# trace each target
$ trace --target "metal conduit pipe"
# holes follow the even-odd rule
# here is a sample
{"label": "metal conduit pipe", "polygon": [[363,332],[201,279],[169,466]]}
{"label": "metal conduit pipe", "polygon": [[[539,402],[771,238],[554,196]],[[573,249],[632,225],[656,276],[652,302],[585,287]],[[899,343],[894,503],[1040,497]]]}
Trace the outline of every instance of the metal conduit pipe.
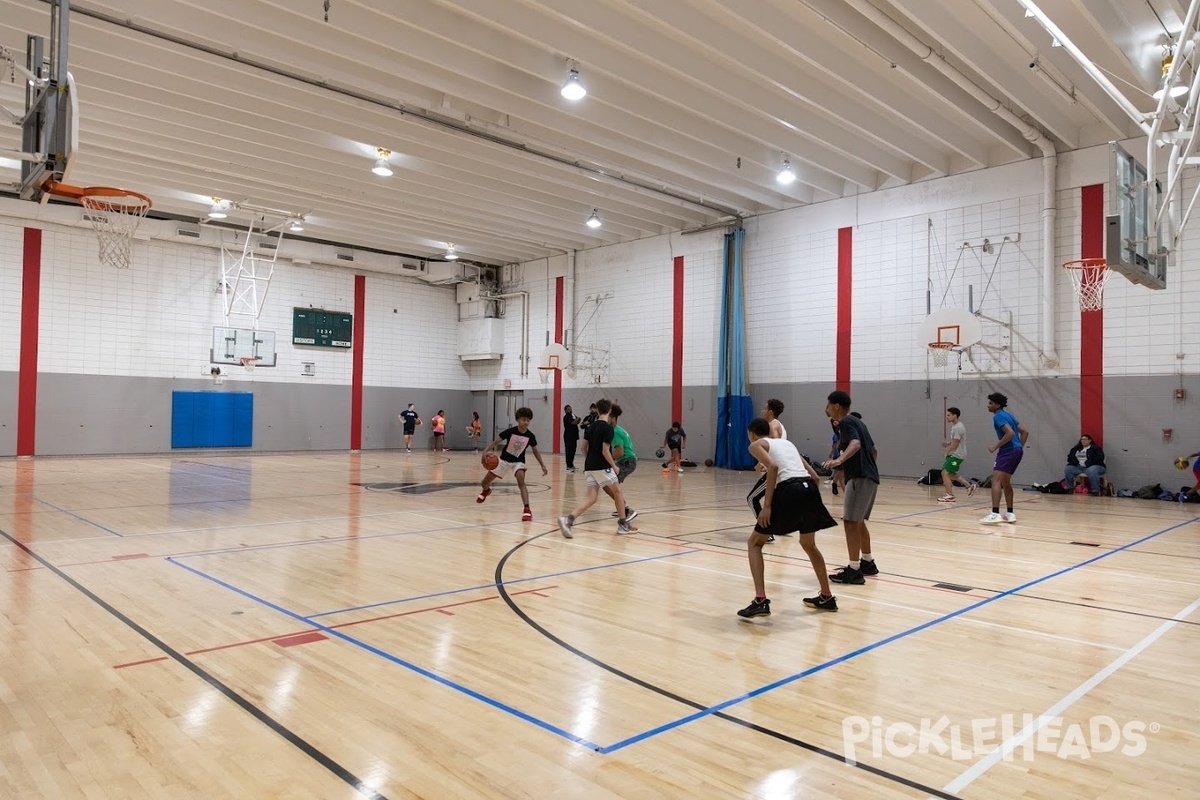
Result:
{"label": "metal conduit pipe", "polygon": [[[568,345],[567,338],[568,326],[573,324],[575,311],[575,296],[577,251],[573,249],[567,253],[567,269],[564,288],[564,311],[563,315],[564,327],[563,333],[564,345]],[[568,366],[573,369],[576,365],[574,332],[571,328],[570,334]]]}
{"label": "metal conduit pipe", "polygon": [[1041,264],[1042,268],[1041,355],[1043,364],[1049,368],[1057,368],[1060,362],[1055,343],[1055,289],[1059,266],[1055,259],[1055,230],[1057,213],[1056,194],[1057,153],[1052,141],[1036,128],[1023,120],[934,51],[934,50],[866,0],[844,0],[847,4],[908,48],[920,58],[970,94],[1001,119],[1016,129],[1042,152],[1043,183],[1042,194],[1042,243]]}

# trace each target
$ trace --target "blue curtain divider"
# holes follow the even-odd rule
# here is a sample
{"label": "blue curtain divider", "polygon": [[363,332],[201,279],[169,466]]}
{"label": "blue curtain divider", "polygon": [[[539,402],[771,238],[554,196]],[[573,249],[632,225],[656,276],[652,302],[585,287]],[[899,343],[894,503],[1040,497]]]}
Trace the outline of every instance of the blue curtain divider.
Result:
{"label": "blue curtain divider", "polygon": [[742,227],[725,236],[724,249],[722,308],[719,347],[716,447],[715,464],[720,467],[745,470],[753,467],[755,460],[748,452],[749,438],[746,430],[750,420],[754,418],[753,402],[748,389],[748,369],[745,347],[745,321],[742,253],[745,232]]}

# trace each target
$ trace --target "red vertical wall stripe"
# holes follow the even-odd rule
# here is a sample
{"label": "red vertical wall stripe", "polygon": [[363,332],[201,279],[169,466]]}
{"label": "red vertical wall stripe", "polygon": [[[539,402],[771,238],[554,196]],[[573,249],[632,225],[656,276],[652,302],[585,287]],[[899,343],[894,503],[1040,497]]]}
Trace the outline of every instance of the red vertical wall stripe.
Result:
{"label": "red vertical wall stripe", "polygon": [[852,227],[838,229],[837,273],[836,371],[835,375],[836,389],[849,392],[851,376],[852,287]]}
{"label": "red vertical wall stripe", "polygon": [[350,450],[360,450],[362,442],[363,408],[364,352],[365,344],[365,275],[356,275],[354,286],[354,339],[351,388],[350,429]]}
{"label": "red vertical wall stripe", "polygon": [[40,277],[43,230],[35,228],[24,228],[20,355],[19,362],[16,455],[21,456],[33,456],[35,451],[37,396],[40,299]]}
{"label": "red vertical wall stripe", "polygon": [[[557,369],[554,373],[553,406],[553,445],[550,452],[558,454],[562,438],[562,418],[559,411],[563,407],[562,396],[562,371]],[[554,342],[563,344],[565,277],[556,277],[555,290],[555,327]]]}
{"label": "red vertical wall stripe", "polygon": [[673,338],[671,387],[671,421],[683,419],[682,407],[684,311],[684,257],[676,256],[673,261]]}
{"label": "red vertical wall stripe", "polygon": [[[1080,365],[1080,432],[1090,433],[1101,446],[1104,441],[1104,380],[1103,367],[1104,345],[1104,311],[1081,311]],[[1101,183],[1081,187],[1081,258],[1104,258],[1104,187]]]}

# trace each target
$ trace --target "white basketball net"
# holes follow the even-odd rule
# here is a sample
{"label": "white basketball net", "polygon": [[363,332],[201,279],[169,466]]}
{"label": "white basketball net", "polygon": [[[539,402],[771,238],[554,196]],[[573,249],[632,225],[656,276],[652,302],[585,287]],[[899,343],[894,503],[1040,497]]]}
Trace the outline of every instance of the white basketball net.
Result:
{"label": "white basketball net", "polygon": [[950,345],[940,346],[932,343],[929,347],[932,353],[933,363],[934,367],[946,367],[949,363],[949,355],[952,349]]}
{"label": "white basketball net", "polygon": [[1079,299],[1079,306],[1081,311],[1091,311],[1100,310],[1103,306],[1103,290],[1111,272],[1104,264],[1092,265],[1081,265],[1077,262],[1068,262],[1066,269],[1071,278],[1075,292]]}
{"label": "white basketball net", "polygon": [[145,200],[132,195],[120,197],[86,195],[80,198],[80,203],[89,211],[87,215],[99,239],[99,259],[102,263],[121,269],[130,268],[133,235],[151,206]]}
{"label": "white basketball net", "polygon": [[253,372],[256,364],[260,357],[242,357],[240,360],[242,366],[249,372]]}
{"label": "white basketball net", "polygon": [[553,367],[539,367],[538,369],[539,379],[543,385],[548,385],[550,382],[550,376],[557,370]]}

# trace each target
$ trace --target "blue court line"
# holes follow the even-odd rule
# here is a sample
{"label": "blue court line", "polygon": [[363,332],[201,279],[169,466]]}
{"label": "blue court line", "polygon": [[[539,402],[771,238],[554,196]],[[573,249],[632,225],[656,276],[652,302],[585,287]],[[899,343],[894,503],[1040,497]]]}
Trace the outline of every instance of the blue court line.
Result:
{"label": "blue court line", "polygon": [[185,564],[168,557],[167,561],[215,584],[304,624],[313,627],[330,636],[337,638],[463,694],[507,713],[570,741],[596,751],[603,749],[599,745],[543,720],[537,718],[514,707],[436,674],[413,663],[400,658],[341,631],[318,623],[313,623],[310,619]]}
{"label": "blue court line", "polygon": [[67,515],[87,524],[100,529],[112,535],[123,538],[125,536],[93,521],[74,513],[58,507],[44,500],[34,497],[35,501],[56,511]]}
{"label": "blue court line", "polygon": [[608,754],[649,738],[705,717],[832,667],[965,614],[1001,599],[1096,562],[1182,527],[1196,523],[1200,517],[1196,517],[1151,534],[1071,566],[1063,568],[962,608],[857,649],[710,707],[656,727],[600,749],[600,754]]}
{"label": "blue court line", "polygon": [[596,570],[622,566],[701,552],[698,548],[656,556],[624,561],[511,580],[498,584],[494,582],[463,588],[397,599],[364,605],[310,614],[308,619],[402,603],[445,596],[484,589],[494,588],[499,585],[507,586]]}

